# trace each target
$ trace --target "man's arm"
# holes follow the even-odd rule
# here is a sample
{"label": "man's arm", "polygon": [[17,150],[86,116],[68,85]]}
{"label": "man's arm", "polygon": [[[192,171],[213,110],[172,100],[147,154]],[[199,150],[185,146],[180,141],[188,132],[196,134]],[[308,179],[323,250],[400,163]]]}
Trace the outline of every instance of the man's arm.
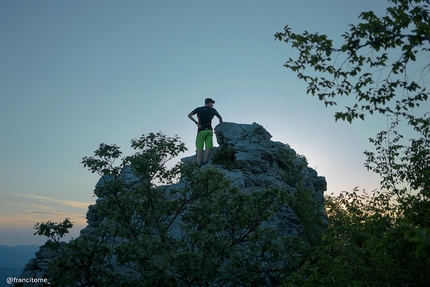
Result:
{"label": "man's arm", "polygon": [[224,122],[223,121],[222,117],[216,109],[214,114],[216,114],[214,115],[218,117],[220,123]]}
{"label": "man's arm", "polygon": [[188,116],[195,124],[199,124],[198,123],[193,117],[193,112],[190,112],[188,115]]}

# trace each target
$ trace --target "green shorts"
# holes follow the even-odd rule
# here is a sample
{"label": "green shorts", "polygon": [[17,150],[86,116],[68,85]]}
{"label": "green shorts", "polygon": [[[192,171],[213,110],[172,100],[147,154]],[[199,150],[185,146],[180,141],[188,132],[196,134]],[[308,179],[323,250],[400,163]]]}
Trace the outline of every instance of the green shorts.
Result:
{"label": "green shorts", "polygon": [[208,129],[209,130],[203,130],[198,133],[196,139],[196,149],[199,151],[203,150],[204,145],[206,148],[207,149],[212,149],[213,147],[213,131]]}

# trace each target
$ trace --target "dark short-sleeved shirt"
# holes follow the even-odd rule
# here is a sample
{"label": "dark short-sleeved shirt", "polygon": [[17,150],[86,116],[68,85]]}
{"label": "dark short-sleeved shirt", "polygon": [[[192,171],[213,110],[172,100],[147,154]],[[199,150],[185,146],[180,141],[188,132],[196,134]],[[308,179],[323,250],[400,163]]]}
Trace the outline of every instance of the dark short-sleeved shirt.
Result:
{"label": "dark short-sleeved shirt", "polygon": [[211,125],[213,117],[215,116],[220,117],[220,116],[216,109],[213,108],[208,106],[204,106],[194,109],[192,112],[193,115],[197,114],[198,120],[198,124],[202,126],[198,130],[199,133],[202,130],[212,129],[212,125]]}

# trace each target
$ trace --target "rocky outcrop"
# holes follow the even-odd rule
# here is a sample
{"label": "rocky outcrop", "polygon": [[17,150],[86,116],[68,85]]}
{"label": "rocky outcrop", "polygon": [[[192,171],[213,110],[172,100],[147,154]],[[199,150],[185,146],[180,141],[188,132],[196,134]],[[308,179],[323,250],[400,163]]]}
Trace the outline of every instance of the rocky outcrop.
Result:
{"label": "rocky outcrop", "polygon": [[294,177],[294,173],[299,173],[303,179],[304,188],[308,188],[314,193],[316,200],[322,202],[323,198],[323,193],[326,189],[326,182],[324,177],[318,176],[316,171],[308,167],[305,158],[298,155],[290,146],[280,142],[274,142],[269,139],[273,136],[260,125],[256,123],[250,124],[222,123],[215,128],[215,134],[218,142],[221,149],[230,149],[234,150],[234,167],[233,172],[237,175],[231,177],[235,179],[235,183],[241,188],[269,187],[275,185],[283,186],[294,193],[298,183],[293,181],[299,176]]}
{"label": "rocky outcrop", "polygon": [[[222,172],[239,189],[251,192],[256,189],[265,189],[275,187],[280,187],[287,193],[298,200],[302,191],[311,195],[312,200],[310,208],[314,208],[316,214],[324,214],[323,207],[324,193],[327,186],[325,178],[318,175],[316,171],[308,166],[305,158],[299,155],[287,144],[271,141],[271,134],[257,123],[249,124],[241,124],[224,122],[216,126],[214,130],[219,147],[215,148],[211,153],[209,164],[201,167],[201,169],[213,167]],[[305,227],[302,219],[292,206],[285,205],[277,215],[272,217],[271,221],[266,223],[278,229],[280,233],[292,235],[302,235]],[[25,267],[22,276],[32,277],[43,276],[43,271],[55,255],[44,253],[40,250],[36,259],[32,259]],[[97,236],[97,228],[103,220],[97,212],[97,204],[104,199],[99,198],[95,205],[89,206],[87,217],[88,226],[81,231],[81,235]],[[121,176],[128,187],[140,182],[129,166],[123,169]],[[195,162],[195,155],[181,159],[185,163]],[[182,185],[186,179],[182,179],[170,188],[176,188]],[[103,185],[107,179],[103,178],[97,183],[97,187]],[[179,228],[180,224],[174,224]],[[320,219],[326,220],[324,216]]]}
{"label": "rocky outcrop", "polygon": [[[318,210],[321,214],[325,214],[324,209],[324,192],[328,187],[324,176],[318,176],[316,171],[308,166],[306,160],[303,156],[299,156],[289,145],[279,142],[271,141],[271,134],[260,125],[256,123],[250,124],[241,124],[225,122],[218,125],[214,130],[219,146],[218,151],[214,152],[211,160],[217,162],[217,152],[223,152],[227,154],[235,154],[229,169],[223,169],[223,171],[232,181],[239,188],[251,191],[257,188],[283,187],[288,192],[294,196],[298,196],[298,190],[304,190],[312,195],[314,206],[317,206]],[[281,231],[292,235],[301,233],[303,229],[300,219],[291,206],[284,206],[280,213],[272,219],[271,224],[274,225]],[[324,216],[321,221],[326,221]]]}
{"label": "rocky outcrop", "polygon": [[[61,241],[56,248],[50,248],[50,244],[46,244],[40,247],[38,251],[35,253],[36,257],[29,260],[27,264],[25,265],[22,273],[18,278],[33,278],[39,280],[46,277],[46,270],[48,269],[50,262],[58,256],[58,250],[67,243]],[[13,286],[45,286],[48,284],[38,283],[17,283]]]}

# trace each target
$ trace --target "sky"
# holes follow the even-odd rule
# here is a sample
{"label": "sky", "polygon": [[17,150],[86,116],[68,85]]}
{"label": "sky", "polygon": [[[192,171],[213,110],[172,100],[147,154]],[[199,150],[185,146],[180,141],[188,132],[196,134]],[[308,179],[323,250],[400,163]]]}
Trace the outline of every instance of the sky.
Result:
{"label": "sky", "polygon": [[187,118],[189,112],[203,104],[205,98],[210,97],[216,101],[215,107],[226,122],[247,123],[258,122],[272,134],[272,140],[286,143],[308,159],[309,165],[328,181],[327,195],[358,187],[372,190],[379,187],[379,177],[363,168],[365,150],[371,148],[367,140],[388,125],[383,117],[351,124],[333,121],[335,109],[325,108],[323,103],[306,94],[306,85],[282,65],[295,53],[284,43],[274,40],[274,35],[288,25],[296,31],[317,31],[338,40],[350,23],[356,23],[359,12],[371,10],[382,15],[388,2],[371,0],[237,1],[130,1],[52,1],[22,1],[0,0],[0,245],[44,244],[45,238],[33,235],[35,223],[70,219],[75,225],[66,239],[77,237],[86,224],[85,216],[89,205],[96,203],[93,191],[99,177],[85,169],[81,163],[83,157],[92,155],[100,143],[115,144],[121,147],[124,155],[131,155],[130,140],[152,132],[160,131],[169,136],[179,135],[189,151],[179,157],[194,155],[195,124]]}

